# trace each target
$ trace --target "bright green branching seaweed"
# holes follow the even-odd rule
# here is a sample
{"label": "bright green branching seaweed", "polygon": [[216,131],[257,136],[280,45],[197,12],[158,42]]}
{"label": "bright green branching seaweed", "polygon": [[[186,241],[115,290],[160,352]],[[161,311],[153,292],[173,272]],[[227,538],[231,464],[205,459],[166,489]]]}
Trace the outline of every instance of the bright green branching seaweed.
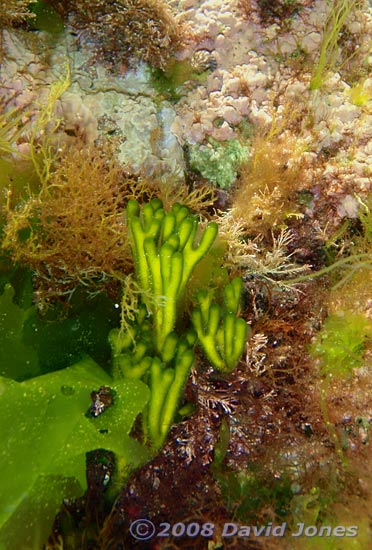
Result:
{"label": "bright green branching seaweed", "polygon": [[109,337],[113,355],[113,372],[114,378],[139,379],[144,377],[150,387],[151,395],[146,413],[143,419],[143,428],[155,449],[159,448],[164,442],[172,423],[177,410],[179,400],[194,360],[194,355],[192,348],[195,343],[196,337],[191,330],[181,339],[173,331],[166,338],[161,356],[147,355],[152,350],[151,333],[149,333],[150,321],[141,319],[144,309],[142,309],[139,316],[139,322],[137,326],[133,325],[127,333],[123,334],[117,329],[111,331]]}
{"label": "bright green branching seaweed", "polygon": [[148,385],[151,391],[147,410],[143,417],[144,434],[148,437],[155,449],[163,444],[174,419],[183,389],[194,361],[193,347],[196,343],[197,334],[207,357],[215,368],[225,371],[232,371],[241,355],[246,341],[247,327],[245,321],[237,316],[242,288],[242,280],[236,277],[224,290],[225,308],[211,303],[212,297],[210,291],[198,291],[197,296],[200,306],[191,314],[196,333],[191,329],[181,336],[176,333],[177,310],[185,293],[186,288],[195,267],[211,248],[217,236],[217,225],[211,221],[199,235],[198,219],[189,213],[189,209],[177,203],[166,213],[160,199],[154,199],[140,209],[138,201],[129,201],[127,208],[127,222],[132,241],[132,250],[138,284],[143,288],[143,299],[135,319],[125,325],[125,330],[114,329],[110,333],[109,338],[112,351],[112,372],[114,378],[143,379]]}
{"label": "bright green branching seaweed", "polygon": [[[164,441],[174,417],[182,391],[194,360],[192,348],[195,342],[195,335],[191,332],[181,339],[174,332],[177,316],[177,307],[183,297],[187,283],[196,264],[207,254],[217,235],[217,226],[213,221],[207,226],[197,242],[198,222],[187,208],[175,203],[170,212],[165,213],[162,203],[159,199],[154,199],[140,210],[139,204],[135,201],[129,201],[127,208],[127,221],[132,239],[132,249],[137,279],[144,292],[144,296],[151,296],[151,304],[142,305],[136,320],[124,334],[119,330],[111,331],[110,338],[113,354],[113,371],[114,377],[138,378],[147,377],[151,393],[147,416],[144,420],[144,428],[155,448],[160,447]],[[147,313],[147,308],[151,309],[151,313]]]}
{"label": "bright green branching seaweed", "polygon": [[137,278],[145,291],[150,291],[154,297],[154,315],[156,338],[156,346],[158,353],[162,352],[165,340],[174,328],[177,315],[177,307],[183,295],[188,281],[196,264],[206,255],[216,238],[218,230],[216,223],[210,222],[197,243],[198,223],[196,217],[191,215],[187,208],[175,203],[170,212],[164,213],[160,199],[154,199],[140,210],[137,201],[129,201],[127,208],[127,219],[133,242],[133,254]]}
{"label": "bright green branching seaweed", "polygon": [[225,308],[221,308],[218,304],[212,302],[212,297],[211,292],[202,290],[197,293],[197,297],[199,305],[192,313],[192,321],[201,344],[207,357],[213,366],[222,371],[231,371],[235,366],[243,351],[247,335],[247,325],[243,319],[237,317],[242,287],[242,278],[236,277],[225,287],[224,296]]}
{"label": "bright green branching seaweed", "polygon": [[[182,392],[194,360],[194,355],[190,346],[193,342],[194,338],[192,336],[185,340],[177,342],[173,341],[169,343],[170,347],[174,350],[173,367],[168,367],[164,368],[164,365],[158,357],[154,357],[150,370],[150,385],[151,395],[148,410],[148,424],[149,434],[156,447],[160,446],[164,442],[173,421],[177,408],[180,396]],[[178,344],[177,349],[175,344]]]}

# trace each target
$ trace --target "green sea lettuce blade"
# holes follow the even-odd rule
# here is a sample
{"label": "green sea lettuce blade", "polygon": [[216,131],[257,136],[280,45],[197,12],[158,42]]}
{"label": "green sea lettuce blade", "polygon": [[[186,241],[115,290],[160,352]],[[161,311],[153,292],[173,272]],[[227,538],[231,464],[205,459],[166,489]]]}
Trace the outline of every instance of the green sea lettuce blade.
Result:
{"label": "green sea lettuce blade", "polygon": [[[0,550],[27,549],[40,548],[38,541],[45,542],[50,532],[54,518],[64,497],[79,497],[86,488],[86,452],[100,448],[114,451],[121,464],[136,466],[148,458],[146,450],[128,435],[138,414],[142,411],[148,399],[149,389],[140,381],[122,381],[114,383],[108,374],[88,357],[71,367],[19,383],[5,378],[0,378],[0,408],[1,412],[0,435],[2,446],[0,453]],[[114,404],[96,419],[86,414],[91,404],[90,393],[105,384],[114,390]]]}
{"label": "green sea lettuce blade", "polygon": [[35,350],[23,340],[23,326],[32,309],[24,310],[14,302],[14,291],[11,285],[7,284],[2,295],[0,295],[0,375],[9,377],[17,380],[21,380],[39,374],[39,366],[37,354]]}

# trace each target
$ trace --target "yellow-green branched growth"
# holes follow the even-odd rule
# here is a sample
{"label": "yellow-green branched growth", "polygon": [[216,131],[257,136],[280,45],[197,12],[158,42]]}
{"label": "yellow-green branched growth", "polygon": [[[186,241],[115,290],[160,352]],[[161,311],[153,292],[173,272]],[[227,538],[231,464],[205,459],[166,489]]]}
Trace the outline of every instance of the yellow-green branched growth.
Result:
{"label": "yellow-green branched growth", "polygon": [[180,308],[186,289],[196,265],[208,254],[216,239],[218,230],[216,222],[211,222],[200,230],[197,217],[191,214],[188,208],[176,202],[167,213],[159,199],[153,199],[141,208],[137,201],[129,200],[126,210],[127,221],[137,282],[143,291],[142,301],[135,319],[125,324],[125,330],[113,329],[109,337],[112,350],[112,369],[114,377],[137,379],[142,378],[149,386],[151,393],[147,410],[143,416],[143,431],[156,449],[163,444],[175,416],[182,392],[194,361],[193,349],[198,338],[207,358],[215,368],[230,372],[236,365],[243,351],[247,335],[247,324],[238,315],[243,281],[237,277],[224,288],[224,308],[211,303],[211,290],[195,292],[199,305],[190,316],[195,329],[186,328],[180,337],[177,333],[177,323]]}
{"label": "yellow-green branched growth", "polygon": [[243,318],[237,317],[242,289],[242,278],[236,277],[224,288],[224,307],[222,308],[216,303],[212,303],[212,293],[207,290],[201,290],[197,292],[198,307],[195,308],[192,313],[192,321],[200,342],[207,357],[213,366],[222,371],[229,372],[234,368],[243,352],[247,337],[248,331],[248,327]]}
{"label": "yellow-green branched growth", "polygon": [[173,331],[177,316],[177,308],[185,292],[186,286],[197,263],[206,255],[216,238],[218,230],[216,222],[210,222],[200,236],[198,232],[199,223],[196,217],[190,214],[187,208],[176,203],[172,207],[170,212],[165,213],[160,199],[154,199],[140,210],[139,204],[135,201],[129,201],[127,208],[127,221],[132,241],[132,249],[137,279],[145,291],[150,291],[154,298],[153,310],[155,327],[157,351],[161,354],[166,337]]}

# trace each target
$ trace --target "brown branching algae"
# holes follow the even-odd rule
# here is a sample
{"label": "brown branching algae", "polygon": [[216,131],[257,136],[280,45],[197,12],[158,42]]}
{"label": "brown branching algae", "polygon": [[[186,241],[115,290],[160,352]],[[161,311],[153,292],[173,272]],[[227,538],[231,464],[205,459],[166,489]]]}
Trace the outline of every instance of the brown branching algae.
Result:
{"label": "brown branching algae", "polygon": [[3,249],[9,253],[13,261],[28,266],[37,273],[37,278],[42,287],[47,288],[50,295],[68,293],[80,281],[94,289],[95,284],[99,284],[121,272],[125,274],[130,264],[128,245],[122,212],[131,182],[121,181],[122,173],[120,169],[96,152],[83,149],[68,149],[47,183],[43,185],[39,191],[25,202],[7,213],[7,222],[4,229]]}
{"label": "brown branching algae", "polygon": [[31,18],[31,19],[36,16],[29,10],[29,7],[36,3],[36,0],[2,0],[0,7],[0,23],[1,27],[14,26],[20,25],[25,22]]}
{"label": "brown branching algae", "polygon": [[181,23],[177,22],[166,2],[155,0],[81,0],[75,1],[47,0],[62,16],[68,17],[73,27],[79,34],[83,40],[87,40],[93,47],[93,51],[101,58],[113,64],[126,64],[131,57],[146,62],[155,67],[165,68],[172,54],[180,48],[185,35],[185,30]]}

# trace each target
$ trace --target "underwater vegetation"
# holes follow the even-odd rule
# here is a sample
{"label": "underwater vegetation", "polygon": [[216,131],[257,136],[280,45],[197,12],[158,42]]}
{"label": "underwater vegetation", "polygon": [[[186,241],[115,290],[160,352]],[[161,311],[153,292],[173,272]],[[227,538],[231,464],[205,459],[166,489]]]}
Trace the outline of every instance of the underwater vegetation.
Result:
{"label": "underwater vegetation", "polygon": [[[217,225],[212,221],[206,226],[201,236],[197,238],[198,226],[196,218],[190,215],[188,209],[176,203],[169,212],[165,214],[160,199],[154,199],[144,206],[141,213],[138,202],[130,201],[127,206],[127,221],[130,230],[136,277],[143,292],[145,309],[141,308],[132,327],[124,333],[111,332],[109,337],[113,350],[114,361],[113,366],[117,375],[131,378],[141,378],[149,372],[151,395],[148,410],[148,430],[151,441],[158,449],[163,443],[174,417],[179,399],[194,360],[192,349],[196,341],[196,335],[206,355],[213,366],[222,371],[232,370],[242,354],[247,335],[246,321],[237,317],[243,282],[237,278],[224,288],[225,311],[212,302],[211,290],[197,291],[198,306],[190,315],[196,334],[192,331],[185,332],[180,338],[175,331],[177,319],[188,282],[196,265],[208,252],[217,236]],[[153,325],[153,335],[149,342],[149,326]],[[146,315],[146,309],[151,313]]]}
{"label": "underwater vegetation", "polygon": [[289,253],[289,249],[294,241],[294,235],[290,228],[285,228],[277,232],[272,231],[270,236],[259,235],[253,239],[247,239],[247,230],[244,220],[237,221],[231,212],[219,218],[220,234],[227,242],[224,263],[231,271],[240,275],[247,281],[260,281],[271,287],[291,288],[295,289],[294,280],[301,278],[301,274],[309,271],[309,265],[295,261],[296,249]]}
{"label": "underwater vegetation", "polygon": [[324,26],[321,47],[319,56],[314,66],[310,83],[310,90],[314,90],[318,89],[323,85],[326,78],[329,73],[336,70],[350,59],[340,59],[340,45],[341,33],[352,12],[358,8],[361,4],[360,0],[336,0],[330,4],[330,11]]}
{"label": "underwater vegetation", "polygon": [[68,294],[79,281],[95,290],[95,282],[101,281],[120,273],[126,273],[131,262],[122,213],[130,182],[121,180],[122,172],[118,165],[100,156],[99,152],[86,149],[70,148],[55,168],[51,176],[41,189],[24,202],[8,209],[2,247],[12,260],[32,269],[42,286],[48,287],[49,296]]}
{"label": "underwater vegetation", "polygon": [[[73,366],[19,383],[9,378],[1,378],[1,401],[3,414],[0,431],[2,439],[7,442],[1,458],[1,480],[3,488],[1,495],[0,540],[2,548],[10,549],[16,547],[23,550],[30,548],[41,548],[49,534],[54,517],[59,508],[61,499],[68,495],[78,497],[86,485],[86,452],[102,447],[114,451],[123,464],[137,464],[147,457],[146,450],[128,435],[135,419],[147,401],[148,391],[145,385],[137,381],[114,382],[108,374],[91,359],[86,358]],[[99,388],[108,385],[115,396],[115,406],[104,415],[98,417],[89,412],[90,403],[89,396],[93,388]]]}
{"label": "underwater vegetation", "polygon": [[17,153],[16,143],[24,131],[24,127],[21,124],[24,113],[16,108],[13,108],[5,113],[2,108],[2,113],[0,116],[0,154],[2,158],[13,153]]}
{"label": "underwater vegetation", "polygon": [[181,46],[185,36],[185,29],[175,18],[166,2],[155,0],[80,0],[76,1],[48,0],[49,4],[62,16],[69,19],[69,23],[78,33],[81,39],[88,42],[97,56],[101,59],[105,60],[113,66],[117,63],[121,66],[129,63],[130,57],[148,63],[154,67],[165,68],[170,58]]}
{"label": "underwater vegetation", "polygon": [[190,192],[185,183],[171,180],[164,182],[127,175],[116,159],[115,143],[108,143],[103,147],[85,144],[83,135],[71,136],[64,133],[64,126],[56,115],[56,102],[71,83],[69,65],[58,81],[51,84],[48,94],[37,116],[33,116],[29,108],[4,110],[0,117],[0,162],[3,172],[0,216],[2,229],[1,252],[11,261],[32,270],[40,308],[57,298],[68,300],[78,284],[82,284],[93,294],[111,285],[123,284],[127,273],[133,264],[124,221],[125,206],[131,198],[144,202],[156,196],[161,198],[168,209],[176,202],[182,202],[196,212],[206,210],[214,202],[214,189],[203,184]]}
{"label": "underwater vegetation", "polygon": [[164,184],[160,190],[159,184],[124,175],[123,170],[113,157],[109,160],[101,149],[84,148],[68,147],[56,163],[48,178],[41,188],[22,200],[9,196],[7,203],[2,210],[4,220],[1,250],[10,260],[32,270],[40,308],[60,297],[67,301],[79,283],[94,295],[102,289],[124,283],[127,273],[132,270],[133,263],[123,211],[128,201],[134,198],[143,201],[156,195],[161,197],[168,206],[182,199],[195,211],[205,208],[211,203],[212,191],[207,187],[202,187],[189,194],[186,185]]}
{"label": "underwater vegetation", "polygon": [[28,104],[15,107],[8,105],[6,101],[2,101],[0,116],[0,163],[2,171],[0,204],[1,208],[0,217],[4,217],[4,208],[14,206],[22,197],[24,198],[47,183],[53,167],[56,162],[63,144],[59,142],[57,137],[61,121],[56,114],[56,103],[71,84],[70,67],[67,60],[59,79],[51,83],[45,98],[38,105],[38,111],[36,115],[33,105]]}
{"label": "underwater vegetation", "polygon": [[[258,12],[262,22],[265,24],[279,23],[283,27],[290,18],[301,10],[302,6],[301,2],[294,0],[279,0],[275,2],[268,0],[257,0]],[[239,0],[239,7],[246,18],[248,19],[253,9],[252,0]]]}
{"label": "underwater vegetation", "polygon": [[186,93],[187,89],[184,85],[191,82],[196,84],[205,81],[208,73],[211,69],[211,64],[207,60],[198,64],[193,59],[175,60],[174,59],[169,61],[164,69],[153,67],[150,72],[151,78],[151,83],[158,95],[159,100],[166,99],[175,103]]}
{"label": "underwater vegetation", "polygon": [[[365,294],[370,282],[372,265],[370,252],[372,243],[372,214],[370,206],[371,202],[371,198],[368,194],[363,201],[358,195],[355,195],[355,201],[359,204],[358,215],[353,224],[348,220],[339,226],[335,232],[330,234],[324,243],[324,250],[327,261],[327,265],[317,272],[317,276],[330,273],[334,284],[332,288],[334,294],[337,290],[350,285],[349,298],[353,296],[355,300],[347,302],[345,297],[345,303],[349,303],[350,308],[353,304],[360,312],[360,302]],[[356,287],[360,294],[357,300]]]}
{"label": "underwater vegetation", "polygon": [[4,31],[14,29],[26,29],[35,21],[36,17],[32,10],[33,7],[37,4],[38,0],[1,0],[0,5],[0,60],[2,63],[8,54],[4,38]]}
{"label": "underwater vegetation", "polygon": [[36,16],[30,12],[29,8],[38,1],[36,0],[2,0],[0,4],[0,24],[1,28],[11,27],[19,25]]}
{"label": "underwater vegetation", "polygon": [[351,87],[349,94],[352,104],[360,107],[364,107],[368,104],[372,97],[371,83],[368,78],[362,77]]}
{"label": "underwater vegetation", "polygon": [[[1,377],[1,404],[6,417],[1,429],[2,440],[7,442],[7,453],[2,455],[2,473],[8,479],[2,505],[7,512],[1,516],[0,542],[9,550],[17,541],[17,547],[26,549],[31,540],[40,545],[45,540],[62,496],[78,497],[86,486],[85,473],[85,453],[98,449],[114,452],[117,467],[118,483],[123,481],[131,469],[150,457],[164,442],[174,419],[187,378],[195,359],[193,350],[198,338],[206,355],[218,369],[232,371],[242,354],[247,335],[245,320],[237,317],[243,282],[235,277],[223,290],[225,309],[212,302],[212,289],[198,294],[199,306],[190,317],[196,330],[185,330],[185,318],[178,328],[177,319],[185,288],[196,265],[209,251],[217,237],[217,225],[211,221],[199,235],[197,218],[191,215],[187,208],[175,203],[170,212],[165,212],[159,199],[154,199],[142,207],[134,200],[128,201],[126,220],[122,219],[121,226],[127,225],[136,278],[141,295],[135,311],[121,328],[111,330],[108,337],[112,350],[111,376],[88,356],[69,367],[38,376],[38,360],[32,344],[22,344],[28,319],[33,313],[27,310],[13,327],[18,333],[18,349],[3,351],[13,366],[5,369],[6,377]],[[14,317],[8,317],[8,311],[13,309],[13,290],[9,283],[3,289],[4,297],[1,301],[4,344],[12,332],[9,325]],[[142,411],[142,443],[129,435],[135,420]],[[28,465],[19,474],[20,462],[27,453]],[[18,528],[21,520],[27,524],[27,535]],[[29,435],[16,444],[17,434],[23,432]],[[16,410],[18,422],[12,425],[9,419]],[[41,507],[35,509],[34,502],[36,493]],[[46,458],[40,462],[37,458],[41,452]],[[118,266],[124,273],[130,270],[125,266]]]}
{"label": "underwater vegetation", "polygon": [[340,311],[327,317],[311,348],[311,352],[313,356],[319,358],[321,373],[329,378],[336,377],[346,378],[351,375],[354,368],[362,367],[363,361],[363,354],[365,350],[366,342],[372,335],[372,325],[371,321],[361,314],[350,311]]}
{"label": "underwater vegetation", "polygon": [[[279,110],[267,114],[268,126],[255,131],[251,126],[243,140],[244,124],[236,128],[239,139],[192,146],[184,153],[190,166],[187,183],[167,177],[132,176],[116,162],[116,135],[106,133],[89,146],[82,135],[56,118],[56,103],[73,78],[68,67],[59,81],[50,87],[50,95],[37,117],[32,109],[9,109],[0,118],[1,220],[0,293],[0,436],[5,444],[0,459],[0,548],[6,550],[83,550],[165,548],[242,550],[256,548],[347,548],[347,541],[325,537],[289,544],[297,521],[316,526],[358,523],[361,534],[348,545],[363,550],[369,548],[370,466],[371,251],[372,241],[371,201],[368,192],[349,196],[355,218],[341,220],[335,213],[341,195],[331,199],[319,178],[326,152],[313,153],[317,144],[302,139],[301,131],[313,124],[306,105],[283,104],[278,95]],[[81,42],[123,74],[130,59],[150,62],[156,101],[177,101],[189,79],[200,84],[215,64],[194,66],[191,59],[173,61],[175,20],[163,3],[127,1],[51,2]],[[173,537],[153,543],[136,542],[129,532],[132,521],[145,517],[154,522],[215,522],[217,532],[207,540]],[[270,530],[270,523],[287,522],[289,536],[280,540],[222,540],[218,533],[224,522],[254,523]],[[263,22],[285,28],[288,20],[307,3],[289,2],[256,2]],[[363,107],[368,100],[368,88],[354,86],[352,102]],[[306,152],[321,159],[313,171],[306,165]],[[199,176],[213,183],[215,187],[199,183]],[[321,79],[334,69],[326,64]],[[144,31],[146,16],[151,28]]]}
{"label": "underwater vegetation", "polygon": [[265,19],[269,15],[278,19],[282,21],[292,16],[298,12],[301,8],[301,3],[296,0],[284,0],[273,3],[268,0],[258,0],[257,4],[258,3],[261,15]]}
{"label": "underwater vegetation", "polygon": [[250,158],[240,164],[240,178],[232,194],[232,209],[235,219],[241,219],[245,224],[248,230],[254,234],[265,233],[266,229],[277,227],[287,218],[298,213],[297,201],[299,192],[306,189],[306,181],[303,175],[303,165],[301,159],[301,145],[292,137],[273,129],[266,135],[257,135],[252,138]]}
{"label": "underwater vegetation", "polygon": [[190,167],[209,181],[223,189],[229,189],[236,179],[238,171],[238,167],[247,159],[249,150],[246,145],[242,145],[238,139],[229,140],[225,143],[218,142],[210,137],[207,144],[198,144],[190,146],[189,151],[189,159]]}

